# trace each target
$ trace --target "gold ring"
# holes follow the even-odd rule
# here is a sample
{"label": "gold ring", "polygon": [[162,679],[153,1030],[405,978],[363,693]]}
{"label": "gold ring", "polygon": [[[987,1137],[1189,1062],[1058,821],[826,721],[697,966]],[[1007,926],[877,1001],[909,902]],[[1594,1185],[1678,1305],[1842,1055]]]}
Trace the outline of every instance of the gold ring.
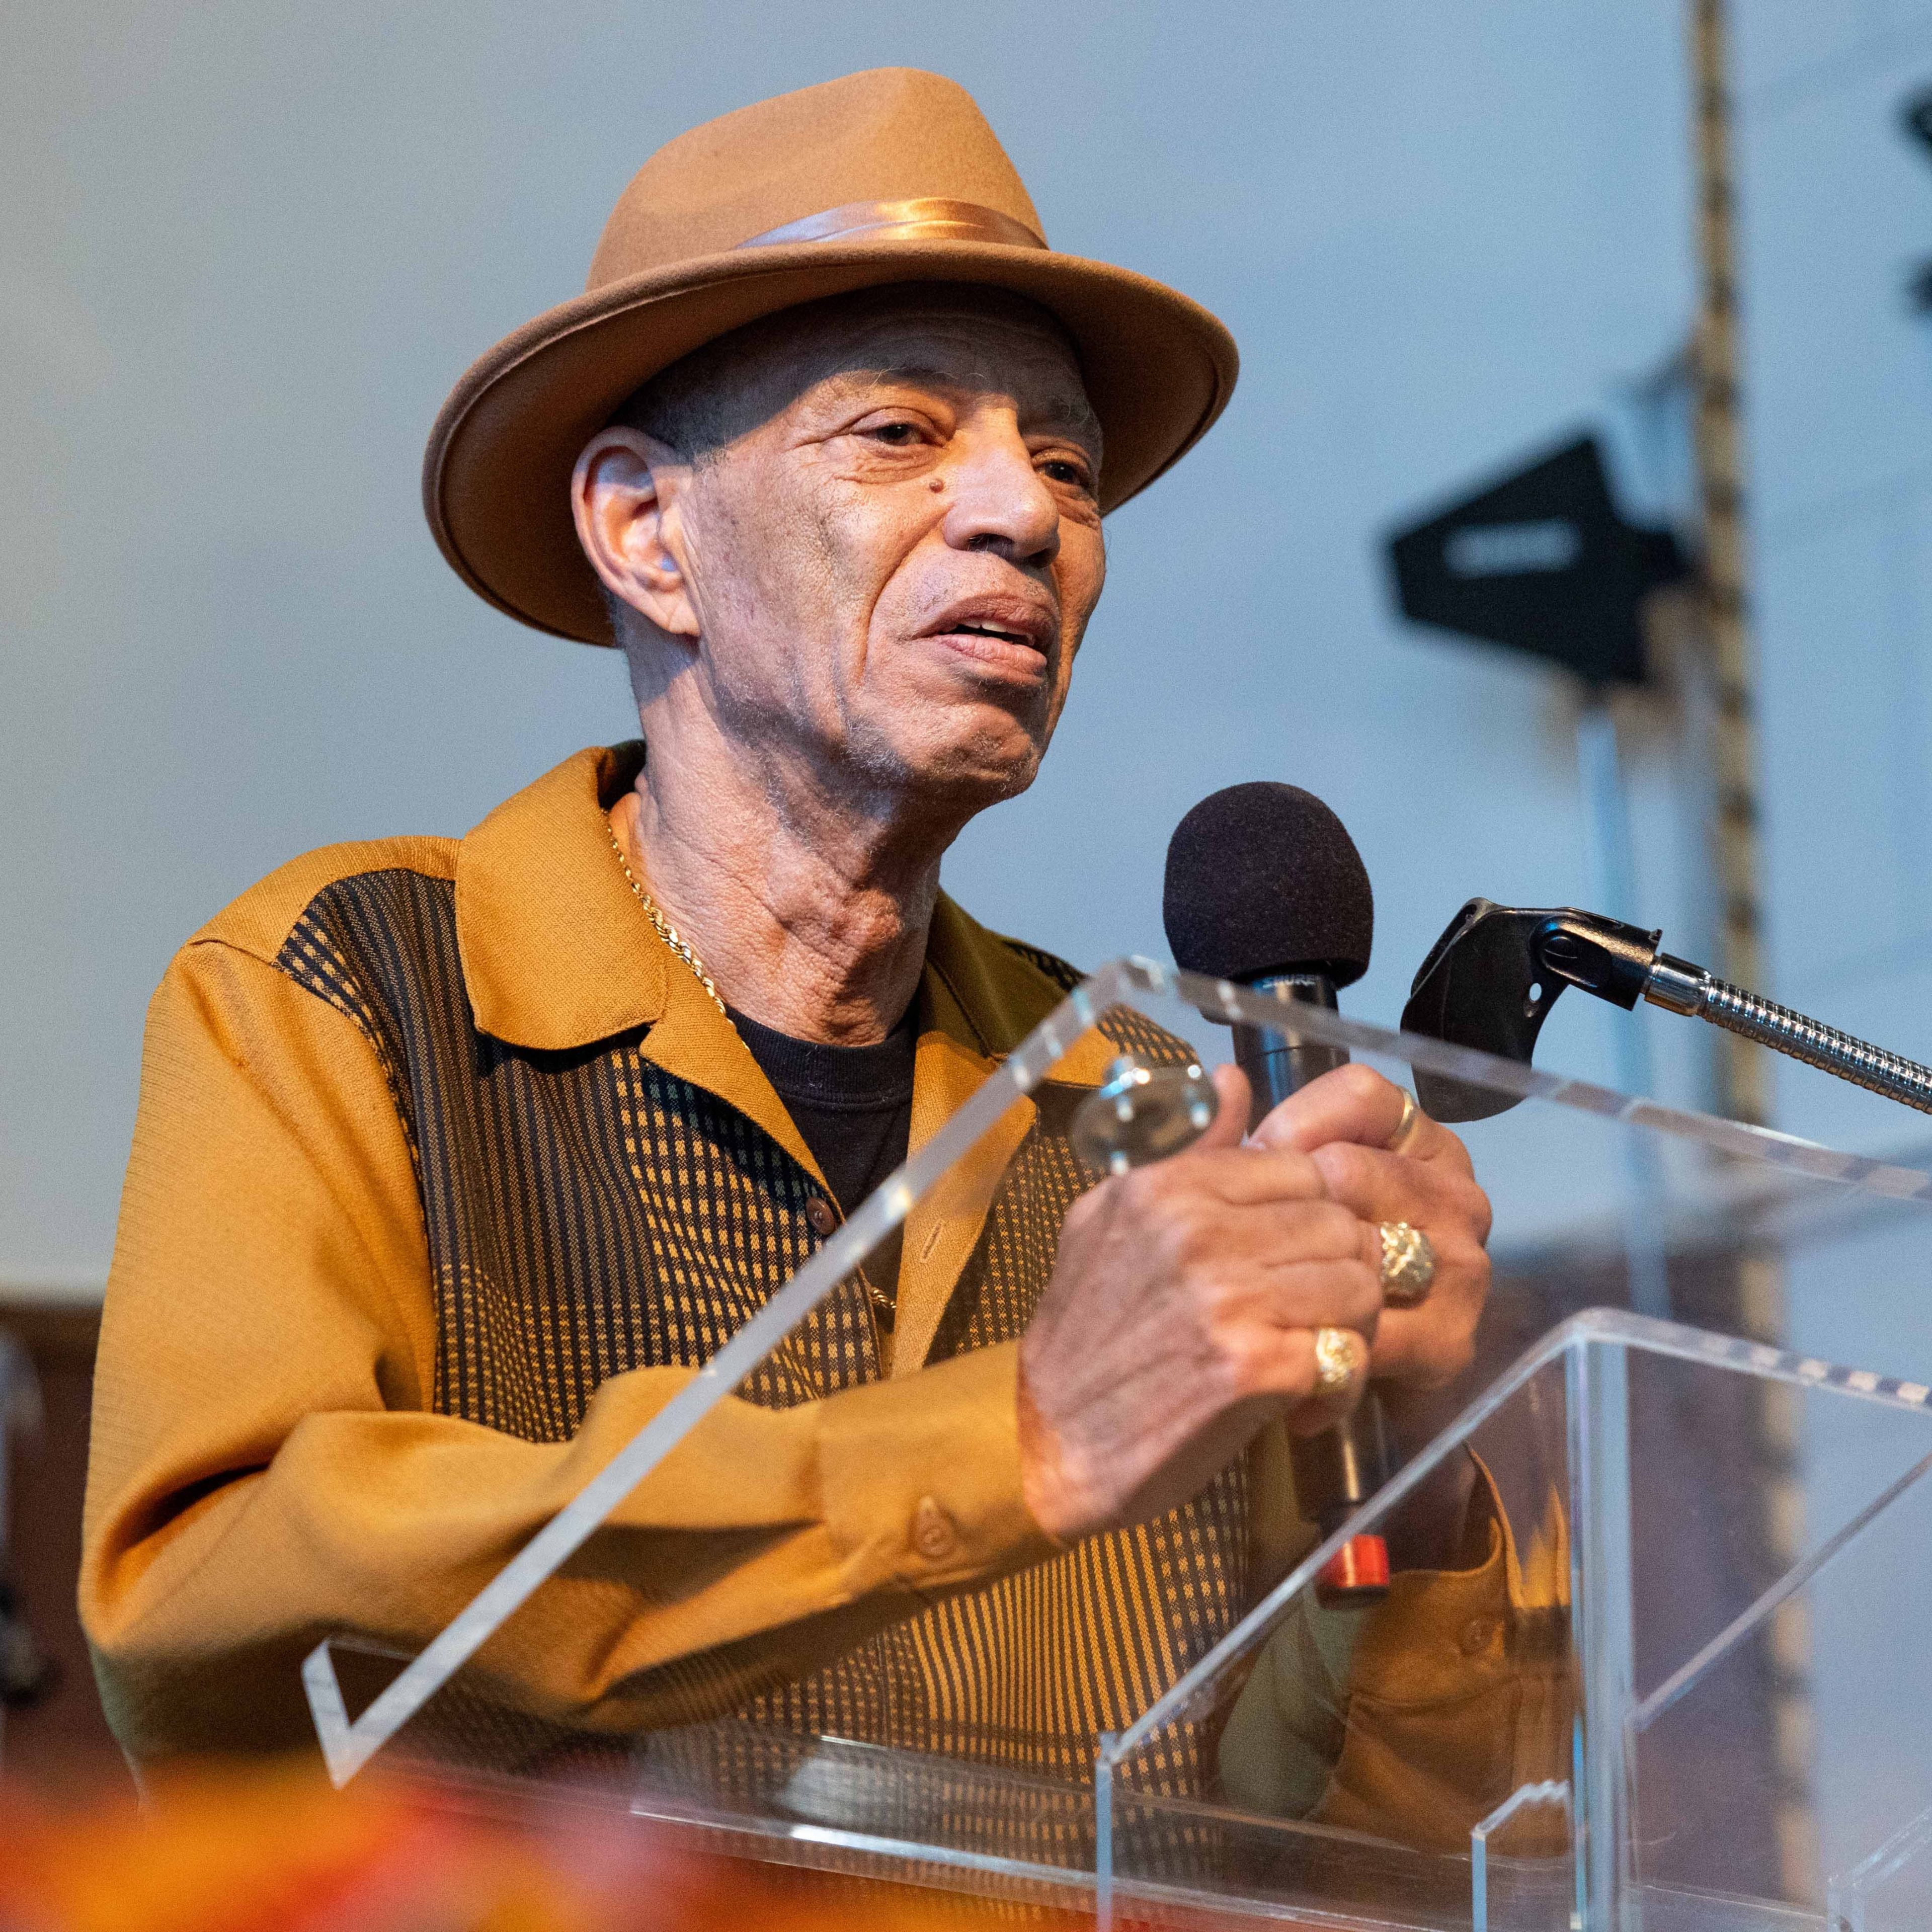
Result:
{"label": "gold ring", "polygon": [[1412,1308],[1424,1300],[1430,1292],[1437,1264],[1432,1244],[1425,1232],[1405,1221],[1380,1223],[1380,1280],[1384,1306],[1400,1309]]}
{"label": "gold ring", "polygon": [[1403,1152],[1415,1131],[1422,1117],[1421,1111],[1413,1094],[1406,1090],[1402,1092],[1402,1110],[1398,1124],[1384,1145],[1387,1150],[1398,1154]]}
{"label": "gold ring", "polygon": [[1316,1331],[1314,1342],[1316,1372],[1313,1393],[1324,1398],[1345,1396],[1352,1393],[1361,1382],[1366,1363],[1367,1349],[1361,1336],[1351,1330],[1324,1326]]}

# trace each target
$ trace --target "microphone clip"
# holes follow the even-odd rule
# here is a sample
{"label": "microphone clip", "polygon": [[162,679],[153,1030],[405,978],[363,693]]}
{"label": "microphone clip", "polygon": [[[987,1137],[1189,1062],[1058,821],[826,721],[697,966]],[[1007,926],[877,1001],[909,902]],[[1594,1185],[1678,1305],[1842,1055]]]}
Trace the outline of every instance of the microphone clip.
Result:
{"label": "microphone clip", "polygon": [[[1642,999],[1682,1016],[1694,1016],[1922,1112],[1932,1113],[1932,1070],[1718,979],[1700,966],[1660,950],[1660,933],[1573,908],[1506,908],[1478,898],[1467,902],[1430,952],[1416,976],[1402,1019],[1402,1029],[1529,1064],[1543,1022],[1565,986],[1574,986],[1630,1010]],[[1516,1099],[1416,1069],[1416,1096],[1430,1116],[1444,1123],[1480,1120],[1509,1109]]]}
{"label": "microphone clip", "polygon": [[[1630,1010],[1643,998],[1660,958],[1661,934],[1576,908],[1508,908],[1478,896],[1465,904],[1436,942],[1416,974],[1401,1021],[1402,1030],[1529,1064],[1540,1029],[1565,986],[1573,986]],[[1516,1104],[1512,1096],[1415,1070],[1418,1100],[1432,1118],[1444,1122],[1472,1121],[1496,1114]]]}

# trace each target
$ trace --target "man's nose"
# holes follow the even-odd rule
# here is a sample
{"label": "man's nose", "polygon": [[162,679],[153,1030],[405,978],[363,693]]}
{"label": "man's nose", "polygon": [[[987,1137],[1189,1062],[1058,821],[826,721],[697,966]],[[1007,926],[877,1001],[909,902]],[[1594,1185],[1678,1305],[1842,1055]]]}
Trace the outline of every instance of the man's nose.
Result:
{"label": "man's nose", "polygon": [[946,478],[950,500],[944,530],[947,542],[958,549],[998,550],[1016,563],[1042,566],[1052,562],[1060,546],[1060,507],[1016,428],[1006,433],[987,436],[949,468]]}

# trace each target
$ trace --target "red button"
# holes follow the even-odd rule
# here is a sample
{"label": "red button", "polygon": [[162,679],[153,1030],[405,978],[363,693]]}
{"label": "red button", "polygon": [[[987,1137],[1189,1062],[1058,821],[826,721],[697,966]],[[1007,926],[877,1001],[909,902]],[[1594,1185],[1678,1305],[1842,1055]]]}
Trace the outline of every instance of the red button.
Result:
{"label": "red button", "polygon": [[838,1225],[838,1216],[830,1202],[820,1195],[814,1194],[808,1200],[806,1210],[807,1220],[813,1231],[821,1238],[828,1237]]}

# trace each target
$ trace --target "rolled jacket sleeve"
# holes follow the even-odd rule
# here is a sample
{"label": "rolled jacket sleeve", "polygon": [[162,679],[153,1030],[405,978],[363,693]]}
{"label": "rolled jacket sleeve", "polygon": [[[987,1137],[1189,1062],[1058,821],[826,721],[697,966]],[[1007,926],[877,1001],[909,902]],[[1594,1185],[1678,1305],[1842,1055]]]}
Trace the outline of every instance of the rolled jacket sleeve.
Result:
{"label": "rolled jacket sleeve", "polygon": [[[301,1658],[322,1636],[345,1630],[404,1651],[420,1648],[690,1377],[684,1369],[639,1369],[606,1380],[569,1442],[538,1444],[432,1411],[437,1335],[428,1255],[410,1146],[380,1057],[353,1019],[244,950],[205,940],[177,958],[150,1008],[139,1114],[103,1324],[80,1600],[110,1720],[134,1756],[303,1745],[313,1738],[298,1681]],[[710,1716],[776,1678],[800,1674],[940,1594],[985,1583],[1054,1552],[1022,1501],[1016,1420],[1015,1344],[784,1410],[721,1402],[469,1666],[489,1693],[556,1720],[613,1728]]]}
{"label": "rolled jacket sleeve", "polygon": [[1486,1470],[1479,1464],[1482,1559],[1466,1570],[1398,1571],[1384,1602],[1367,1608],[1322,1607],[1311,1588],[1294,1598],[1260,1649],[1220,1739],[1219,1768],[1225,1791],[1238,1804],[1264,1816],[1307,1819],[1432,1852],[1466,1851],[1470,1830],[1520,1786],[1568,1775],[1573,1697],[1568,1640],[1568,1548],[1564,1513],[1553,1495],[1524,1550]]}

